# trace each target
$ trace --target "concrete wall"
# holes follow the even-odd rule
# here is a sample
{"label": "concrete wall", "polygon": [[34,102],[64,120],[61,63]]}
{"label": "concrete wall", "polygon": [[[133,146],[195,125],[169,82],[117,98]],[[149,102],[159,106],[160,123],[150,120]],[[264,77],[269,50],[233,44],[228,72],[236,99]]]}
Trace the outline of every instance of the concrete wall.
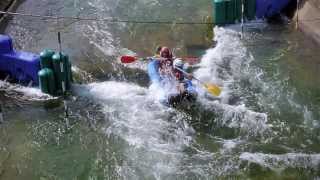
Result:
{"label": "concrete wall", "polygon": [[301,3],[300,6],[299,10],[296,14],[294,18],[295,22],[298,14],[298,21],[299,29],[303,32],[305,33],[313,39],[320,44],[320,1],[318,0],[306,0]]}

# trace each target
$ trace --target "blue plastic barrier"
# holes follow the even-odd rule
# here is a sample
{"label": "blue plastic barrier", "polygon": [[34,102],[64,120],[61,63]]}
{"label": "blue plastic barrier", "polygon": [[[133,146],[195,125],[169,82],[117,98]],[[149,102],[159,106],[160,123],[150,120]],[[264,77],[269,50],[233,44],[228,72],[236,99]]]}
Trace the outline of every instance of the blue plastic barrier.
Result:
{"label": "blue plastic barrier", "polygon": [[0,54],[7,53],[9,53],[13,51],[12,40],[9,36],[0,35]]}
{"label": "blue plastic barrier", "polygon": [[280,13],[282,9],[286,7],[290,1],[291,0],[256,0],[256,17],[259,18],[269,18],[275,15]]}
{"label": "blue plastic barrier", "polygon": [[28,83],[32,81],[34,86],[39,84],[38,76],[38,72],[40,69],[40,59],[39,55],[27,52],[17,51],[14,50],[12,44],[12,40],[9,36],[1,35],[0,36],[0,71],[4,73],[9,75],[18,81],[22,83]]}

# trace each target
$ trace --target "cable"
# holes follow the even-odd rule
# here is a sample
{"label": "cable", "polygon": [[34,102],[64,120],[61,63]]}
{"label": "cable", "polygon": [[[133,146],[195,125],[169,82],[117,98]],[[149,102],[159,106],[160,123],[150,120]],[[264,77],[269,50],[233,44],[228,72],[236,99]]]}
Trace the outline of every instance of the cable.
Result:
{"label": "cable", "polygon": [[[217,25],[217,24],[205,22],[186,22],[166,21],[149,21],[129,20],[121,20],[114,18],[86,18],[67,16],[51,16],[45,15],[47,16],[33,14],[19,13],[10,12],[0,11],[0,15],[1,14],[16,16],[23,16],[28,17],[41,18],[44,20],[51,19],[55,21],[59,21],[61,19],[73,20],[65,25],[64,24],[64,28],[65,28],[77,22],[82,21],[89,21],[117,23],[130,23],[151,24],[176,24],[197,25]],[[278,32],[282,31],[283,32],[287,31],[287,29],[280,28],[275,29],[271,28],[273,29],[264,30],[268,32],[275,31],[273,32]],[[303,21],[320,21],[320,17],[315,19],[311,19],[299,20],[300,22]],[[247,22],[249,23],[247,27],[249,27],[251,23],[252,24],[262,24],[266,22]],[[260,46],[257,44],[246,44],[246,46]]]}
{"label": "cable", "polygon": [[[110,18],[89,18],[70,16],[59,16],[39,15],[35,14],[19,13],[0,11],[0,15],[1,14],[16,16],[22,16],[38,18],[46,19],[50,19],[57,20],[62,19],[82,21],[91,21],[115,23],[126,23],[145,24],[169,24],[188,25],[222,25],[217,23],[209,22],[202,22],[174,21],[160,21],[152,20],[148,21],[136,20],[123,20],[116,18],[108,17]],[[317,18],[313,19],[302,19],[298,21],[320,21],[320,18]],[[266,22],[249,22],[251,23],[258,24],[262,24]]]}
{"label": "cable", "polygon": [[69,16],[57,16],[39,15],[22,13],[18,13],[10,12],[0,11],[0,14],[10,15],[17,16],[23,16],[39,18],[47,19],[51,19],[55,20],[60,19],[65,19],[83,21],[96,21],[114,23],[126,23],[145,24],[171,24],[190,25],[212,25],[215,23],[203,22],[196,22],[168,21],[151,21],[153,20],[148,21],[134,20],[123,20],[115,18],[90,18],[75,17]]}

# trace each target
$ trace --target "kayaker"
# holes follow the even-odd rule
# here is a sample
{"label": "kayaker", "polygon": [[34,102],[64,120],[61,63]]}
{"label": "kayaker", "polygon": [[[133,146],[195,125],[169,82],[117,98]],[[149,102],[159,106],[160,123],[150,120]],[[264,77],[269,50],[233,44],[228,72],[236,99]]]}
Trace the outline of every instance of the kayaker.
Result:
{"label": "kayaker", "polygon": [[185,100],[189,101],[193,101],[196,99],[197,95],[196,89],[194,87],[191,80],[193,77],[187,73],[183,74],[184,73],[178,70],[179,68],[185,71],[187,67],[181,59],[175,59],[172,54],[168,47],[161,47],[161,50],[159,51],[160,57],[153,56],[148,64],[148,74],[151,81],[153,85],[152,88],[158,88],[162,89],[162,93],[159,94],[160,101],[167,105],[171,106],[175,106],[181,102]]}
{"label": "kayaker", "polygon": [[165,76],[172,76],[173,70],[173,66],[172,68],[173,62],[173,57],[172,53],[169,48],[164,46],[165,47],[161,47],[160,54],[159,62],[160,60],[159,69],[160,75]]}
{"label": "kayaker", "polygon": [[178,83],[178,87],[177,87],[180,93],[182,93],[186,91],[186,87],[188,86],[187,82],[188,84],[192,78],[192,75],[190,74],[187,75],[180,70],[185,70],[183,71],[187,70],[183,67],[185,67],[184,61],[178,58],[174,60],[173,65],[173,73],[175,78]]}

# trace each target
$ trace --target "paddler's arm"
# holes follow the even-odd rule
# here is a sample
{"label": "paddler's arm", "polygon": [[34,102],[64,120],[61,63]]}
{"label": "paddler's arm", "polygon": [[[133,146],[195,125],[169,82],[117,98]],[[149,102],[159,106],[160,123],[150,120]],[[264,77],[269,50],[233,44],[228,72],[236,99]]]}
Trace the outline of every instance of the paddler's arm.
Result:
{"label": "paddler's arm", "polygon": [[188,80],[192,80],[193,79],[193,75],[190,73],[189,72],[186,76],[186,77]]}

